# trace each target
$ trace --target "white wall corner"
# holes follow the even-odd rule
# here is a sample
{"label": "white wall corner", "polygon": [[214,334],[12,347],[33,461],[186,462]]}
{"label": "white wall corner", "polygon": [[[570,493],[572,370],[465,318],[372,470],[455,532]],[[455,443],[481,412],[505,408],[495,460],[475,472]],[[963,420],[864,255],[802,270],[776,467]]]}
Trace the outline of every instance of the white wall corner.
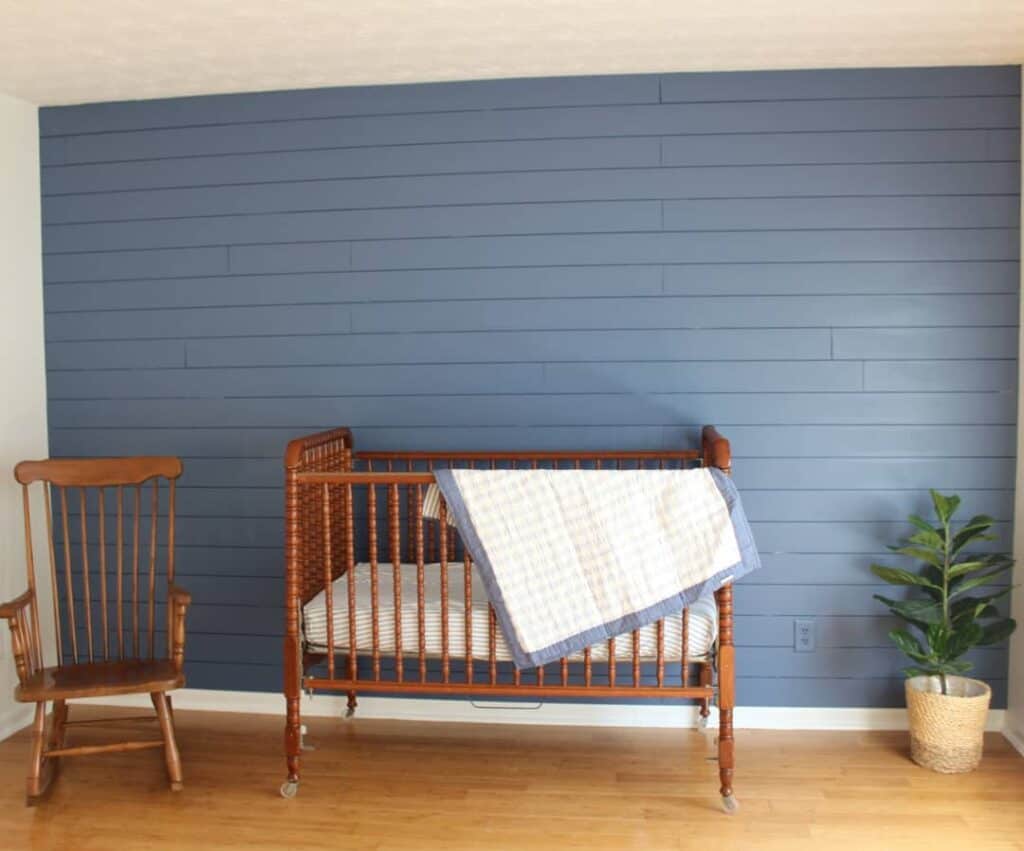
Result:
{"label": "white wall corner", "polygon": [[[1007,738],[1024,754],[1024,588],[1018,587],[1011,596],[1011,613],[1020,626],[1010,640],[1008,680],[1008,700],[1004,732]],[[1024,372],[1018,369],[1017,441],[1015,490],[1013,553],[1016,560],[1014,571],[1015,583],[1019,586],[1024,585],[1024,406],[1022,402],[1024,398]],[[1024,328],[1024,299],[1021,299],[1021,311],[1019,317],[1019,334],[1018,365],[1024,362],[1024,336],[1020,329]],[[1024,276],[1018,293],[1024,293]],[[1022,66],[1022,91],[1024,91],[1024,66]],[[1021,197],[1024,202],[1024,181],[1021,185]],[[1024,144],[1020,152],[1024,161]]]}
{"label": "white wall corner", "polygon": [[[7,600],[26,590],[24,538],[20,487],[12,480],[11,469],[20,460],[47,455],[46,383],[44,353],[38,109],[35,105],[0,94],[0,264],[0,445],[0,599]],[[20,725],[25,707],[12,701],[16,679],[7,624],[0,624],[0,734],[7,733],[9,725]],[[40,612],[52,610],[47,598]],[[45,546],[45,537],[37,537],[37,546]]]}

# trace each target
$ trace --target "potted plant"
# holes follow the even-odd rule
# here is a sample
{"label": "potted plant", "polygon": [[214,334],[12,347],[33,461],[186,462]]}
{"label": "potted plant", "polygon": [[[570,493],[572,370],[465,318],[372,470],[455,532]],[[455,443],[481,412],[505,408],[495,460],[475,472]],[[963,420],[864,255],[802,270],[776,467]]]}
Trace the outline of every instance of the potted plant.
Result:
{"label": "potted plant", "polygon": [[971,648],[996,644],[1006,639],[1016,628],[1015,620],[1004,617],[994,603],[1009,593],[1011,587],[983,588],[1014,566],[1009,555],[968,553],[968,547],[976,542],[996,540],[989,532],[995,521],[990,517],[978,514],[956,529],[951,522],[961,498],[930,491],[938,526],[912,514],[908,519],[916,530],[902,546],[889,547],[894,552],[922,563],[917,572],[875,564],[871,566],[872,573],[888,583],[910,587],[907,599],[897,600],[874,595],[909,627],[890,630],[889,637],[914,663],[904,671],[911,740],[911,757],[917,764],[945,773],[967,772],[976,768],[981,759],[984,727],[992,690],[984,682],[963,676],[973,668],[972,663],[962,658]]}

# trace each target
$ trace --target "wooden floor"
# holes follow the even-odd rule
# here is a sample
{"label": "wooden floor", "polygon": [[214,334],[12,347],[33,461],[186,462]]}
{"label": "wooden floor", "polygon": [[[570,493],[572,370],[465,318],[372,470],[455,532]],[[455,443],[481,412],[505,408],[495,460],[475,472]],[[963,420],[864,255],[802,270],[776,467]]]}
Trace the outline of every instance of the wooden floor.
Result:
{"label": "wooden floor", "polygon": [[[279,718],[177,711],[179,741],[186,770],[184,793],[167,792],[160,753],[138,752],[68,760],[48,801],[34,810],[22,806],[28,739],[24,732],[0,744],[0,849],[276,849],[549,849],[811,849],[971,849],[1024,851],[1024,762],[999,735],[991,735],[982,769],[968,776],[941,776],[918,768],[907,760],[905,733],[739,732],[737,736],[739,813],[731,817],[720,812],[711,737],[692,731],[423,724],[411,722],[310,719],[310,741],[317,748],[305,757],[303,783],[296,800],[283,800],[277,792],[284,773]],[[100,740],[112,730],[89,727],[72,730],[75,742]],[[81,709],[76,717],[97,717],[101,710]]]}

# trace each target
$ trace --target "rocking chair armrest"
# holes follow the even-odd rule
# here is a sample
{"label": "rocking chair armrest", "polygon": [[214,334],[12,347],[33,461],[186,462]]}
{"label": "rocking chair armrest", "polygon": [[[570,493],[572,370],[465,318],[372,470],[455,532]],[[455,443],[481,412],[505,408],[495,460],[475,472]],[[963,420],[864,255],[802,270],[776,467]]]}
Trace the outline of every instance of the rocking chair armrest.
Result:
{"label": "rocking chair armrest", "polygon": [[183,607],[187,607],[192,603],[192,598],[190,593],[180,586],[174,583],[170,583],[168,590],[168,599],[178,605]]}
{"label": "rocking chair armrest", "polygon": [[[7,620],[11,635],[13,656],[19,683],[23,684],[41,665],[42,653],[37,641],[37,636],[33,628],[32,615],[22,613],[35,603],[35,593],[31,588],[13,600],[0,604],[0,617]],[[38,630],[38,624],[34,625]]]}
{"label": "rocking chair armrest", "polygon": [[31,604],[34,599],[34,594],[30,589],[16,598],[4,603],[0,603],[0,618],[9,619],[13,618],[20,612]]}
{"label": "rocking chair armrest", "polygon": [[190,593],[174,583],[170,583],[168,588],[170,649],[171,659],[177,671],[181,673],[183,669],[186,638],[185,622],[187,609],[192,600]]}

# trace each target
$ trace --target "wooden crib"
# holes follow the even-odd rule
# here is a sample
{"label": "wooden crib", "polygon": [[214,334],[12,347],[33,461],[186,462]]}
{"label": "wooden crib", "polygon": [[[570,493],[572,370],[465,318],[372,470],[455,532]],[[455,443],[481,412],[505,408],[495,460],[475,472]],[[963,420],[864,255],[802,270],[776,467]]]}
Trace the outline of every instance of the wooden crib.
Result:
{"label": "wooden crib", "polygon": [[705,426],[701,448],[657,451],[499,452],[355,451],[351,430],[342,427],[291,441],[285,453],[286,623],[284,647],[284,690],[287,707],[285,742],[288,773],[280,794],[292,798],[298,790],[302,744],[301,691],[346,692],[349,716],[355,711],[358,693],[514,698],[680,698],[698,701],[703,724],[716,697],[719,710],[718,753],[723,807],[730,812],[737,808],[732,786],[734,762],[734,663],[732,586],[720,588],[711,607],[711,621],[717,618],[717,637],[687,608],[679,616],[589,648],[578,656],[523,672],[509,664],[493,609],[474,581],[475,568],[454,527],[444,522],[446,510],[442,500],[440,521],[423,517],[423,497],[437,467],[607,469],[664,469],[713,466],[730,471],[730,446],[714,427]]}

